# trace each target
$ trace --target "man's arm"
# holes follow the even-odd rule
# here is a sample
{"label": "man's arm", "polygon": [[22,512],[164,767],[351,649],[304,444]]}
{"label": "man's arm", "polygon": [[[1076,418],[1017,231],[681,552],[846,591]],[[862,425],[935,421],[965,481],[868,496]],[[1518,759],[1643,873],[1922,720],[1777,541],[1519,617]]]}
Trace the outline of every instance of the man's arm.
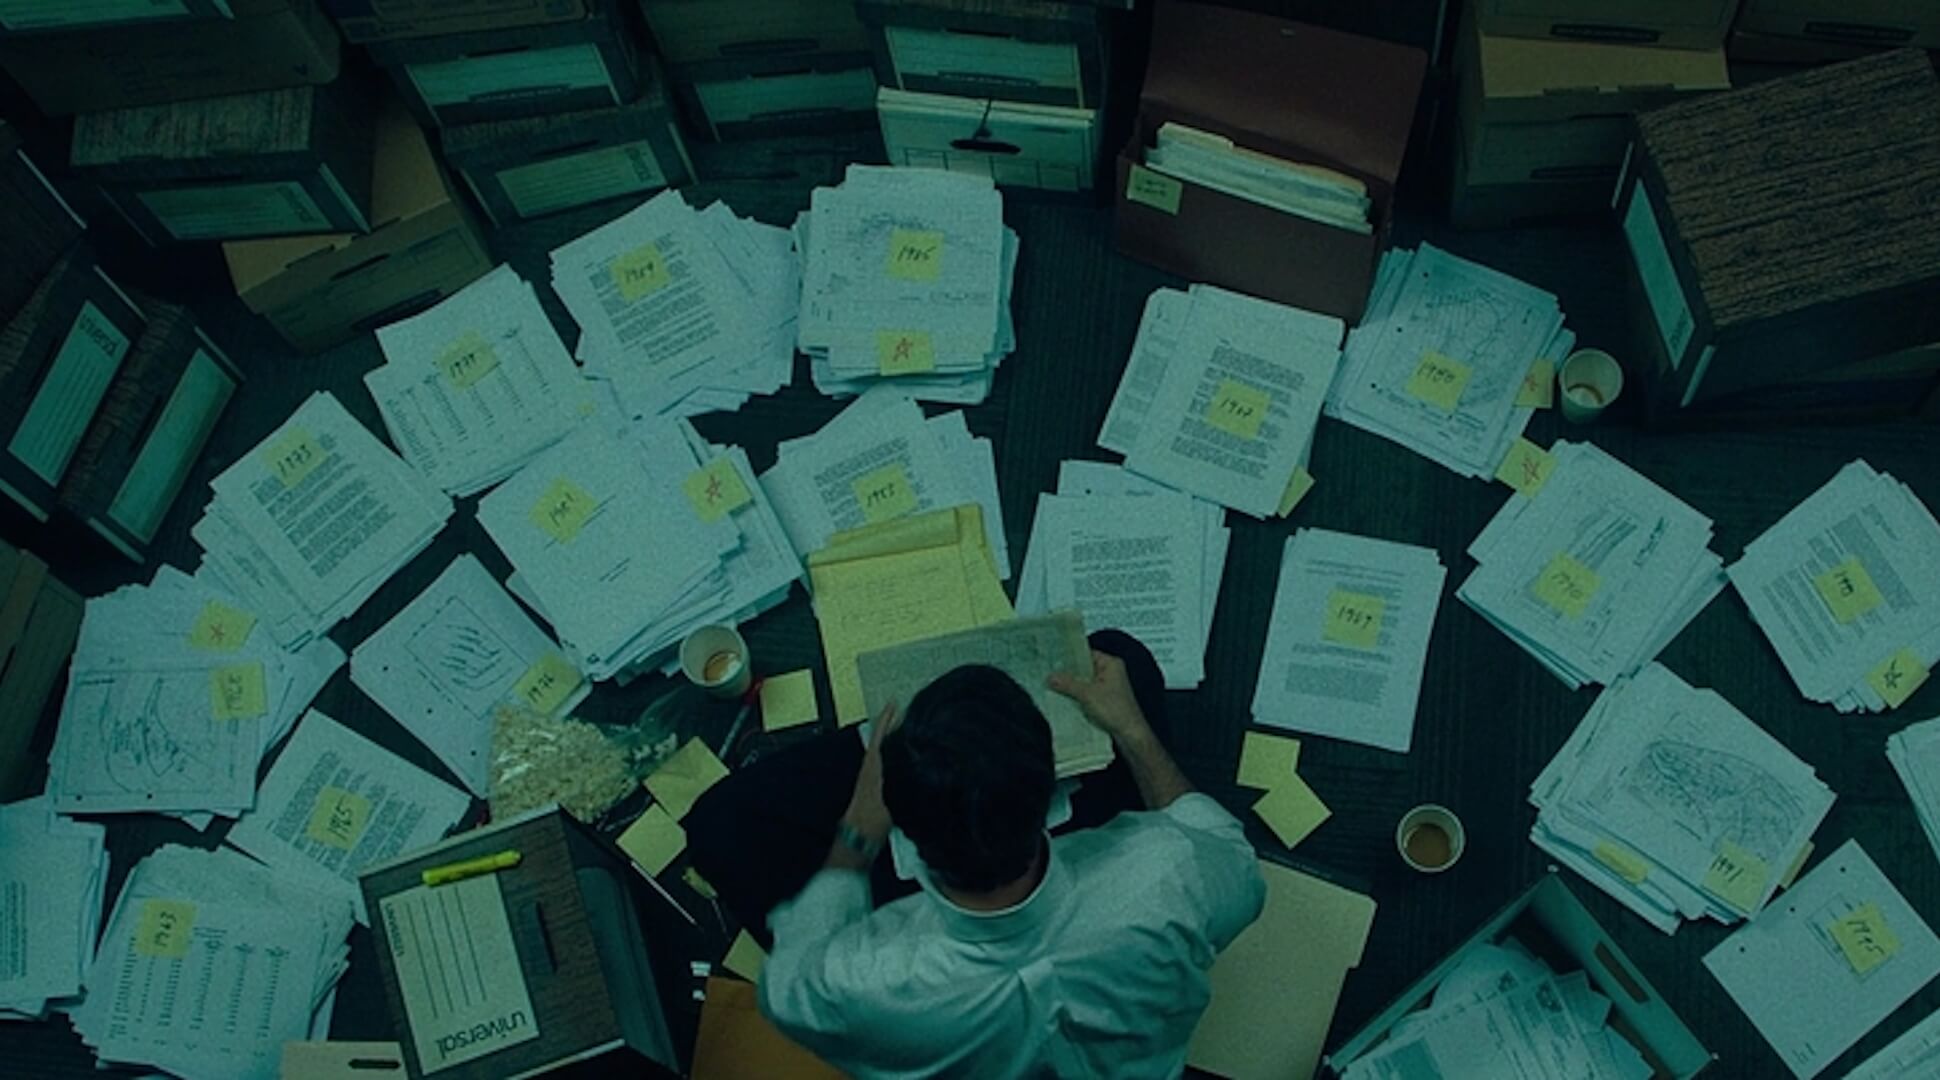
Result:
{"label": "man's arm", "polygon": [[1050,688],[1077,701],[1090,721],[1111,736],[1129,768],[1148,809],[1161,810],[1194,789],[1152,729],[1137,702],[1120,658],[1094,649],[1094,677],[1086,682],[1061,673],[1050,676]]}

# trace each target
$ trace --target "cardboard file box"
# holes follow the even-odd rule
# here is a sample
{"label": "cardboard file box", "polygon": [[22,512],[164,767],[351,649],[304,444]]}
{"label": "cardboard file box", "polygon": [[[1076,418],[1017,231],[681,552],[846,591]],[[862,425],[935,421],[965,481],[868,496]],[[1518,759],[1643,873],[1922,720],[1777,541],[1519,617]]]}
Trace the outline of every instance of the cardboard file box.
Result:
{"label": "cardboard file box", "polygon": [[0,261],[0,322],[10,318],[34,291],[55,261],[79,239],[87,226],[21,147],[18,132],[0,120],[0,247],[6,254]]}
{"label": "cardboard file box", "polygon": [[229,15],[226,0],[0,0],[0,35],[64,32],[114,26],[133,28],[178,20],[225,18]]}
{"label": "cardboard file box", "polygon": [[137,563],[145,561],[149,547],[242,378],[230,360],[199,328],[186,308],[150,304],[148,329],[134,346],[108,393],[59,490],[60,506],[109,542],[114,548]]}
{"label": "cardboard file box", "polygon": [[1560,878],[1554,871],[1484,924],[1466,942],[1411,986],[1389,1007],[1327,1057],[1328,1066],[1338,1071],[1381,1043],[1395,1024],[1428,1001],[1441,981],[1475,947],[1512,940],[1523,945],[1560,975],[1577,969],[1586,972],[1595,990],[1612,1001],[1611,1027],[1634,1046],[1660,1077],[1687,1080],[1712,1063],[1711,1055]]}
{"label": "cardboard file box", "polygon": [[881,84],[903,90],[1093,109],[1101,107],[1109,80],[1113,14],[1081,0],[858,0],[857,11],[869,28]]}
{"label": "cardboard file box", "polygon": [[1476,0],[1475,12],[1484,34],[1578,40],[1710,50],[1723,44],[1739,0]]}
{"label": "cardboard file box", "polygon": [[[1118,250],[1196,282],[1214,284],[1354,322],[1360,318],[1391,223],[1393,198],[1427,60],[1418,50],[1247,12],[1176,0],[1161,0],[1155,13],[1154,44],[1132,137],[1116,157]],[[1333,227],[1148,170],[1142,165],[1144,152],[1165,122],[1177,122],[1225,136],[1247,149],[1352,175],[1366,183],[1372,204],[1370,235]]]}
{"label": "cardboard file box", "polygon": [[686,67],[675,73],[674,92],[702,137],[713,140],[852,131],[875,126],[876,76],[865,53],[809,56],[786,56],[715,61]]}
{"label": "cardboard file box", "polygon": [[869,41],[852,0],[639,0],[658,54],[669,64],[678,66],[749,57],[798,56],[865,52]]}
{"label": "cardboard file box", "polygon": [[302,87],[81,115],[75,122],[71,164],[76,174],[98,183],[112,203],[150,243],[309,234],[335,230],[368,231],[370,226],[371,140],[368,117],[353,109],[332,88]]}
{"label": "cardboard file box", "polygon": [[229,242],[222,247],[239,296],[252,311],[262,315],[300,352],[315,353],[382,324],[423,310],[489,271],[494,266],[475,221],[442,172],[423,131],[404,109],[393,104],[380,111],[375,127],[371,232]]}
{"label": "cardboard file box", "polygon": [[1734,27],[1734,33],[1765,35],[1821,45],[1881,49],[1909,46],[1931,49],[1940,48],[1940,7],[1929,0],[1745,0]]}
{"label": "cardboard file box", "polygon": [[690,182],[694,173],[670,103],[657,84],[648,86],[640,99],[628,105],[550,116],[448,127],[442,140],[445,159],[466,182],[493,223],[501,225],[626,195],[640,195]]}
{"label": "cardboard file box", "polygon": [[632,101],[639,92],[638,45],[615,0],[590,0],[585,18],[525,27],[376,42],[368,46],[372,59],[389,70],[406,101],[423,122],[438,126],[499,120],[620,105]]}
{"label": "cardboard file box", "polygon": [[987,176],[1000,185],[1079,193],[1092,189],[1100,148],[1099,115],[1097,111],[914,93],[883,87],[878,93],[878,111],[885,148],[891,165],[922,167]]}
{"label": "cardboard file box", "polygon": [[0,67],[12,75],[44,114],[63,115],[331,82],[340,70],[341,38],[316,0],[229,0],[235,18],[165,22],[130,30],[121,28],[0,40]]}
{"label": "cardboard file box", "polygon": [[1923,52],[1903,49],[1639,115],[1619,212],[1628,251],[1634,377],[1643,385],[1649,414],[1659,420],[1702,401],[1940,340],[1940,233],[1932,228],[1932,207],[1940,202],[1940,82]]}
{"label": "cardboard file box", "polygon": [[84,606],[78,594],[49,575],[47,564],[36,556],[0,540],[0,803],[30,796],[39,790],[32,780],[39,757],[29,752],[40,722],[76,643]]}
{"label": "cardboard file box", "polygon": [[347,40],[359,44],[390,39],[483,31],[581,19],[586,13],[584,0],[469,0],[455,5],[448,0],[323,0],[324,6],[336,20]]}
{"label": "cardboard file box", "polygon": [[78,245],[60,258],[42,283],[0,333],[0,490],[40,521],[47,521],[56,501],[57,490],[130,349],[146,330],[146,319],[134,300],[100,270],[87,247]]}
{"label": "cardboard file box", "polygon": [[[672,1075],[678,1069],[632,892],[633,872],[615,850],[557,809],[534,812],[464,833],[405,857],[364,870],[359,883],[371,918],[377,963],[409,1076],[477,1080],[540,1075],[578,1061],[583,1075]],[[505,1006],[481,1011],[454,997],[425,990],[423,976],[454,966],[497,976],[485,990]],[[446,885],[423,886],[422,871],[513,850],[522,857],[515,867]],[[462,960],[449,954],[452,942],[462,942]],[[415,981],[399,977],[406,966],[420,975]]]}
{"label": "cardboard file box", "polygon": [[1609,216],[1616,167],[1596,176],[1542,179],[1513,183],[1479,183],[1474,180],[1466,159],[1466,149],[1459,144],[1455,147],[1449,202],[1449,223],[1459,229],[1478,231],[1554,224],[1566,220]]}

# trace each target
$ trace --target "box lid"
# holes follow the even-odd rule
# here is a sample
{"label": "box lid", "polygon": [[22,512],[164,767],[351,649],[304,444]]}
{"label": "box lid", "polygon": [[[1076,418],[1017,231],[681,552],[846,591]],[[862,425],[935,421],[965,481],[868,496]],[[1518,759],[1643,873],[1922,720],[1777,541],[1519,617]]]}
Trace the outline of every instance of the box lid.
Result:
{"label": "box lid", "polygon": [[1383,188],[1391,188],[1399,174],[1428,59],[1420,50],[1255,13],[1178,0],[1160,0],[1140,110],[1154,120],[1173,120],[1224,134],[1250,149],[1342,169]]}
{"label": "box lid", "polygon": [[1480,93],[1481,117],[1484,123],[1565,120],[1587,112],[1612,113],[1635,111],[1661,105],[1674,96],[1731,89],[1724,50],[1693,50],[1583,42],[1526,39],[1480,34],[1469,25],[1464,42],[1464,62]]}

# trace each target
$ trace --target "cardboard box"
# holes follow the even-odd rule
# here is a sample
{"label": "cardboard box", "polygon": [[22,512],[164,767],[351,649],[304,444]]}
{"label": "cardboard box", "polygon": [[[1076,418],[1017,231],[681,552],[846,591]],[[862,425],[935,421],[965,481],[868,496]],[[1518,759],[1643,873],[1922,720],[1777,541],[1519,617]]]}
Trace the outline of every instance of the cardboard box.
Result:
{"label": "cardboard box", "polygon": [[24,151],[17,131],[0,120],[0,244],[7,256],[0,259],[0,322],[10,318],[40,284],[49,268],[80,238],[87,225]]}
{"label": "cardboard box", "polygon": [[67,32],[113,26],[135,28],[182,20],[227,18],[228,14],[224,0],[71,0],[51,3],[46,0],[0,0],[0,36]]}
{"label": "cardboard box", "polygon": [[494,265],[474,218],[445,176],[421,128],[403,108],[391,103],[380,111],[375,126],[371,233],[229,242],[222,246],[232,278],[244,304],[265,318],[300,352],[315,353],[383,324],[427,308],[489,271]]}
{"label": "cardboard box", "polygon": [[1908,419],[1940,420],[1940,345],[1929,345],[1809,373],[1771,385],[1697,403],[1665,419],[1668,426],[1702,428],[1876,422]]}
{"label": "cardboard box", "polygon": [[1940,202],[1940,82],[1924,52],[1904,49],[1638,115],[1620,211],[1628,253],[1633,378],[1641,385],[1648,417],[1660,423],[1694,404],[1940,340],[1940,235],[1932,227],[1932,207]]}
{"label": "cardboard box", "polygon": [[316,0],[230,0],[236,18],[161,23],[132,32],[114,29],[0,40],[0,66],[13,76],[44,114],[63,115],[305,85],[321,85],[335,81],[340,69],[341,40]]}
{"label": "cardboard box", "polygon": [[674,92],[700,136],[710,141],[860,130],[875,127],[876,75],[865,53],[809,56],[782,56],[715,61],[687,67],[675,73]]}
{"label": "cardboard box", "polygon": [[1636,1048],[1659,1076],[1687,1080],[1712,1063],[1712,1056],[1578,899],[1554,870],[1486,923],[1462,945],[1410,987],[1396,1001],[1326,1058],[1329,1066],[1338,1071],[1379,1044],[1398,1021],[1428,1002],[1439,983],[1475,947],[1514,939],[1560,974],[1582,969],[1596,990],[1612,1002],[1611,1028]]}
{"label": "cardboard box", "polygon": [[615,106],[632,102],[640,91],[638,43],[616,0],[588,0],[586,15],[582,19],[524,27],[380,41],[368,46],[372,59],[390,71],[407,104],[427,124],[439,126],[493,121]]}
{"label": "cardboard box", "polygon": [[1101,175],[1099,115],[1098,111],[914,93],[883,87],[878,91],[877,106],[885,150],[891,165],[933,168],[988,177],[999,185],[1075,193],[1092,190],[1096,175]]}
{"label": "cardboard box", "polygon": [[680,66],[724,59],[866,52],[869,40],[852,0],[640,0],[640,6],[660,56],[671,65]]}
{"label": "cardboard box", "polygon": [[30,752],[37,730],[76,642],[84,607],[79,595],[49,575],[47,564],[36,556],[0,540],[0,803],[31,796],[40,789],[33,781],[35,770],[46,759]]}
{"label": "cardboard box", "polygon": [[1476,0],[1475,12],[1485,34],[1700,49],[1716,48],[1724,41],[1739,0]]}
{"label": "cardboard box", "polygon": [[454,126],[445,130],[442,142],[446,161],[466,182],[494,224],[506,224],[626,195],[640,195],[690,182],[694,173],[670,102],[655,80],[637,101],[627,105],[544,117]]}
{"label": "cardboard box", "polygon": [[[1362,313],[1392,221],[1393,198],[1428,59],[1417,50],[1247,12],[1176,0],[1160,0],[1155,13],[1154,43],[1134,130],[1116,161],[1118,250],[1196,282],[1210,283],[1356,322]],[[1341,171],[1365,182],[1371,202],[1371,235],[1330,226],[1144,169],[1142,157],[1162,124],[1175,121],[1225,136],[1246,149]],[[1173,198],[1132,198],[1133,181],[1165,189]]]}
{"label": "cardboard box", "polygon": [[1820,40],[1756,33],[1733,28],[1725,49],[1742,86],[1753,80],[1746,77],[1747,65],[1783,65],[1772,77],[1780,77],[1791,72],[1783,69],[1804,66],[1815,66],[1863,58],[1881,52],[1880,48]]}
{"label": "cardboard box", "polygon": [[1756,35],[1769,35],[1825,45],[1875,49],[1913,46],[1930,49],[1940,48],[1940,7],[1929,0],[1745,0],[1733,30]]}
{"label": "cardboard box", "polygon": [[323,0],[324,6],[336,20],[347,40],[358,44],[391,39],[493,30],[580,19],[586,14],[584,0],[470,0],[456,5],[448,0]]}
{"label": "cardboard box", "polygon": [[1091,109],[1102,108],[1109,83],[1113,40],[1117,24],[1112,13],[1089,3],[1039,0],[858,0],[856,9],[869,31],[881,85],[911,91]]}
{"label": "cardboard box", "polygon": [[0,488],[39,521],[47,521],[56,502],[57,490],[131,347],[146,331],[146,318],[134,300],[100,269],[85,244],[77,244],[59,259],[38,288],[0,332]]}
{"label": "cardboard box", "polygon": [[1467,164],[1465,147],[1455,146],[1449,201],[1449,223],[1459,229],[1478,231],[1559,224],[1568,221],[1609,217],[1617,170],[1616,165],[1591,176],[1534,179],[1513,183],[1483,183],[1475,181]]}
{"label": "cardboard box", "polygon": [[95,182],[135,229],[152,243],[313,234],[332,230],[369,231],[370,221],[371,141],[368,117],[332,88],[304,86],[192,101],[83,114],[75,120],[71,159],[74,173]]}

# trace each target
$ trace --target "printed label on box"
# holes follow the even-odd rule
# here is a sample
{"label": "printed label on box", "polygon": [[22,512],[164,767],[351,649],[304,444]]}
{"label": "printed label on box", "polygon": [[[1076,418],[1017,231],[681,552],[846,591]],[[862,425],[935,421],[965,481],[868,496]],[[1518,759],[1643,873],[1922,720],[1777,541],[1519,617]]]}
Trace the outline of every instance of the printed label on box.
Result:
{"label": "printed label on box", "polygon": [[427,106],[437,108],[492,99],[548,97],[601,88],[615,105],[620,103],[599,48],[592,44],[580,44],[406,65],[405,72]]}
{"label": "printed label on box", "polygon": [[8,451],[48,484],[58,484],[78,447],[128,349],[130,339],[90,301],[84,303],[8,446]]}
{"label": "printed label on box", "polygon": [[228,184],[137,192],[135,197],[172,237],[179,240],[230,239],[279,235],[329,232],[335,228],[309,191],[298,181]]}

